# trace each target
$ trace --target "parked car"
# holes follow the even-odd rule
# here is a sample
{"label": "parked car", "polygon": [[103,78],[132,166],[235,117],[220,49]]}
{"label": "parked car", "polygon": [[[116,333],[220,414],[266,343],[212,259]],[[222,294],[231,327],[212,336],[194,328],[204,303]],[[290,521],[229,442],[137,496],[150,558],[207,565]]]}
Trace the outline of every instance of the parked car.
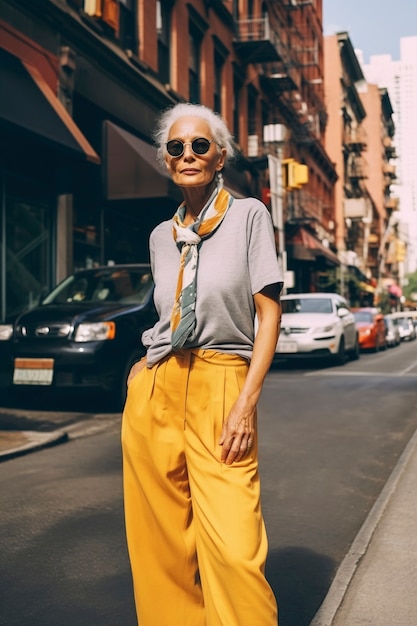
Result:
{"label": "parked car", "polygon": [[417,334],[415,326],[414,326],[412,318],[405,315],[396,317],[400,333],[401,341],[411,341],[416,339]]}
{"label": "parked car", "polygon": [[283,357],[287,359],[313,357],[327,357],[342,365],[348,356],[353,359],[359,358],[359,340],[354,317],[346,300],[341,296],[335,293],[301,293],[282,296],[282,316],[281,331],[276,350],[276,357]]}
{"label": "parked car", "polygon": [[0,386],[9,388],[78,389],[99,390],[110,393],[116,403],[123,401],[126,391],[126,378],[131,365],[146,352],[140,340],[141,333],[155,323],[157,316],[153,301],[153,282],[149,265],[114,265],[80,271],[68,277],[49,293],[38,306],[0,325]]}
{"label": "parked car", "polygon": [[385,323],[383,313],[382,315],[376,307],[361,307],[352,309],[359,335],[359,344],[361,350],[368,350],[375,351],[384,350],[387,348]]}
{"label": "parked car", "polygon": [[384,320],[386,332],[386,341],[388,347],[397,347],[401,342],[401,338],[397,318],[396,318],[388,314],[384,316]]}

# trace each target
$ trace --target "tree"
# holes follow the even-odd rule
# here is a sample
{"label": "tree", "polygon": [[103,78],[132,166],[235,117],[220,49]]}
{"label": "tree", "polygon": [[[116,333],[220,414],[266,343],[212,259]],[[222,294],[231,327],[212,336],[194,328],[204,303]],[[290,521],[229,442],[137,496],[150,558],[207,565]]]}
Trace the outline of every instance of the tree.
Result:
{"label": "tree", "polygon": [[408,284],[403,288],[403,293],[407,301],[415,302],[417,307],[417,270],[415,272],[407,275]]}

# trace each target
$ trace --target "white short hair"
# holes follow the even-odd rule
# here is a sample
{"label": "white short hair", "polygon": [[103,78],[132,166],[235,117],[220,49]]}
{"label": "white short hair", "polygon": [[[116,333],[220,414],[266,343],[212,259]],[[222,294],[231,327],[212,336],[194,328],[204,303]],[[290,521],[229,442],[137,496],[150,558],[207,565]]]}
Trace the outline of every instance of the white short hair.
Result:
{"label": "white short hair", "polygon": [[235,151],[233,142],[233,138],[225,122],[221,116],[208,107],[198,104],[184,103],[180,103],[169,108],[163,112],[158,121],[153,136],[157,149],[157,158],[160,163],[164,163],[166,153],[166,145],[172,125],[178,120],[185,117],[197,117],[206,121],[210,129],[212,137],[218,146],[226,150],[226,160],[233,158]]}

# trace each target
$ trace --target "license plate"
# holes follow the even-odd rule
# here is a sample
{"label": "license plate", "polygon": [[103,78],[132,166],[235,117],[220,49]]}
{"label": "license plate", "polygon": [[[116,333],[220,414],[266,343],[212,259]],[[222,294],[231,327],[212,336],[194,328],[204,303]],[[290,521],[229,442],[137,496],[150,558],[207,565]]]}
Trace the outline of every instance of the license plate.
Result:
{"label": "license plate", "polygon": [[276,352],[281,353],[296,353],[298,350],[297,343],[292,341],[282,341],[280,340],[277,345],[277,347]]}
{"label": "license plate", "polygon": [[16,358],[14,364],[13,384],[17,385],[21,384],[28,385],[51,385],[53,378],[54,359],[48,358]]}

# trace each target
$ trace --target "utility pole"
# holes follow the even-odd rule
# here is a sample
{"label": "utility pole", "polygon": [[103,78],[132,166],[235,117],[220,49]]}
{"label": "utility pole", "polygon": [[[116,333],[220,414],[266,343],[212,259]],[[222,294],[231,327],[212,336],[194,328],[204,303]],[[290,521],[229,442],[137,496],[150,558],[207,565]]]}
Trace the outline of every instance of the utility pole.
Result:
{"label": "utility pole", "polygon": [[274,155],[270,149],[268,152],[268,162],[270,182],[271,198],[271,213],[273,224],[277,230],[278,238],[278,257],[281,267],[284,280],[284,286],[283,293],[285,293],[285,278],[287,271],[287,258],[285,246],[285,236],[283,212],[283,185],[282,172],[283,150],[285,141],[286,127],[281,124],[272,124],[264,126],[263,132],[264,138],[264,143],[269,146],[275,151]]}

